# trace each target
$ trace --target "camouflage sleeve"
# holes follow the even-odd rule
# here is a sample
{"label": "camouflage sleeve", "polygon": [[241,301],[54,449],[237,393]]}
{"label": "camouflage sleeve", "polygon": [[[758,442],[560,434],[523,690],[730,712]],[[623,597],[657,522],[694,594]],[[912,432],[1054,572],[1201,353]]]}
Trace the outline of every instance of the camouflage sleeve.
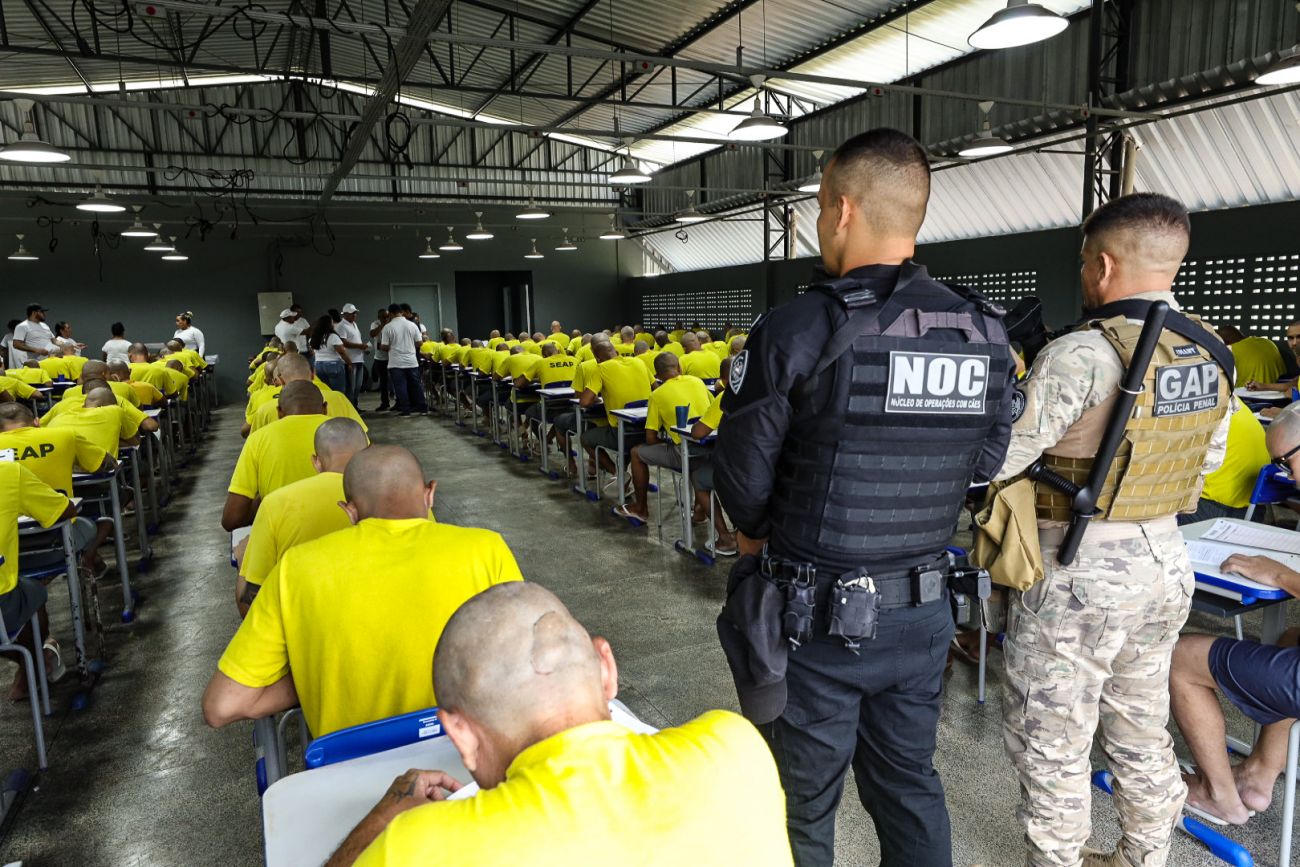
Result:
{"label": "camouflage sleeve", "polygon": [[1222,465],[1226,455],[1230,425],[1233,414],[1240,406],[1235,396],[1230,396],[1228,410],[1217,428],[1209,446],[1201,472],[1203,477],[1219,469]]}
{"label": "camouflage sleeve", "polygon": [[1028,376],[1017,388],[1018,395],[1014,395],[1013,424],[1007,456],[995,480],[1004,480],[1021,472],[1039,458],[1044,451],[1057,443],[1086,410],[1100,403],[1118,388],[1123,372],[1123,367],[1117,354],[1098,332],[1076,332],[1054,340],[1038,355]]}

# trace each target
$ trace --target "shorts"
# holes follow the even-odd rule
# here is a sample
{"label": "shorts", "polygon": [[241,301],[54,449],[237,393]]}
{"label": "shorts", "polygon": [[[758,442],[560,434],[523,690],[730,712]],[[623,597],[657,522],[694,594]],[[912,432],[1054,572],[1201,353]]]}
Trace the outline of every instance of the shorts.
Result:
{"label": "shorts", "polygon": [[659,442],[652,444],[643,444],[638,447],[637,453],[642,461],[649,466],[662,467],[677,471],[681,471],[680,447],[676,444],[669,442]]}
{"label": "shorts", "polygon": [[[613,425],[608,426],[586,427],[583,432],[581,444],[585,447],[605,449],[611,451],[617,451],[618,441],[617,427]],[[633,446],[644,442],[644,430],[629,431],[625,430],[624,439],[624,453],[628,454]]]}
{"label": "shorts", "polygon": [[1229,638],[1219,638],[1211,646],[1208,658],[1210,672],[1224,695],[1249,718],[1261,725],[1268,725],[1282,720],[1300,717],[1300,648],[1265,645],[1252,641],[1241,641]]}
{"label": "shorts", "polygon": [[696,462],[693,458],[692,465],[691,480],[695,489],[699,491],[708,493],[712,491],[714,487],[713,482],[713,466],[707,459],[703,460],[697,468]]}
{"label": "shorts", "polygon": [[[568,433],[576,432],[577,414],[575,411],[565,411],[553,416],[548,413],[548,421],[552,422],[555,428]],[[540,408],[537,415],[540,422]]]}
{"label": "shorts", "polygon": [[16,586],[10,591],[0,596],[0,613],[6,629],[12,638],[16,636],[38,610],[46,603],[47,591],[44,585],[37,580],[18,577]]}

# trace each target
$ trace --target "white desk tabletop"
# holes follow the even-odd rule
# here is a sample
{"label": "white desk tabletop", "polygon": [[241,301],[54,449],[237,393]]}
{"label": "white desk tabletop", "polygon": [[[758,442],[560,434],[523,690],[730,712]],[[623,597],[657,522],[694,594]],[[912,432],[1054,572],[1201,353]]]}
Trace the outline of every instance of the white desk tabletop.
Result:
{"label": "white desk tabletop", "polygon": [[684,437],[693,442],[701,444],[711,443],[717,439],[716,431],[712,432],[704,438],[700,439],[695,438],[692,434],[693,426],[679,426],[675,425],[670,429],[679,435]]}
{"label": "white desk tabletop", "polygon": [[[1197,578],[1197,588],[1213,594],[1233,597],[1246,596],[1258,599],[1274,599],[1289,598],[1285,592],[1234,574],[1220,571],[1221,560],[1216,553],[1217,562],[1198,561],[1195,550],[1197,546],[1192,544],[1192,566]],[[1233,524],[1300,536],[1298,532],[1245,521],[1241,519],[1214,519],[1186,525],[1180,528],[1187,543],[1196,543],[1220,520]],[[1227,542],[1221,543],[1212,543],[1214,551],[1232,550],[1247,554],[1268,556],[1291,565],[1295,560],[1300,560],[1296,556]]]}
{"label": "white desk tabletop", "polygon": [[547,387],[538,389],[538,393],[550,398],[557,398],[572,397],[575,393],[575,389],[568,387]]}
{"label": "white desk tabletop", "polygon": [[612,410],[611,414],[625,421],[638,422],[644,422],[648,414],[648,407],[634,407]]}
{"label": "white desk tabletop", "polygon": [[[23,530],[32,529],[38,527],[39,525],[35,518],[24,515],[18,515],[17,522],[18,529]],[[79,507],[83,499],[80,497],[70,497],[72,504]]]}

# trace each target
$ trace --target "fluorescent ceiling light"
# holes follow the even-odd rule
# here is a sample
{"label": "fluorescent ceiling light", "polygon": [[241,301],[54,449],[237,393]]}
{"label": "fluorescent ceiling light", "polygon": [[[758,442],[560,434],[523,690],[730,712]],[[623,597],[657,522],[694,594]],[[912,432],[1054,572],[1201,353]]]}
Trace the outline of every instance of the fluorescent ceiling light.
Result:
{"label": "fluorescent ceiling light", "polygon": [[688,190],[686,193],[688,199],[688,203],[687,207],[676,212],[673,218],[677,221],[686,224],[703,222],[710,218],[696,209],[694,205],[695,190]]}
{"label": "fluorescent ceiling light", "polygon": [[115,203],[109,200],[98,184],[92,196],[80,202],[75,206],[79,210],[97,213],[114,213],[126,211],[126,206]]}
{"label": "fluorescent ceiling light", "polygon": [[488,240],[494,237],[493,233],[484,229],[481,218],[483,212],[474,212],[477,219],[476,228],[467,234],[466,238],[470,240]]}
{"label": "fluorescent ceiling light", "polygon": [[145,227],[140,221],[139,214],[142,206],[133,206],[135,216],[133,224],[129,227],[121,232],[121,237],[144,238],[152,238],[156,236],[156,232]]}
{"label": "fluorescent ceiling light", "polygon": [[452,233],[452,228],[450,225],[448,228],[449,235],[447,240],[444,244],[440,246],[439,250],[443,251],[454,252],[464,250],[463,246],[456,242]]}
{"label": "fluorescent ceiling light", "polygon": [[189,257],[180,251],[175,245],[176,236],[170,236],[171,250],[161,256],[161,259],[168,261],[186,261]]}
{"label": "fluorescent ceiling light", "polygon": [[529,259],[540,259],[544,258],[544,255],[538,251],[536,244],[536,239],[532,239],[532,247],[529,253],[525,254],[524,258]]}
{"label": "fluorescent ceiling light", "polygon": [[1274,63],[1262,74],[1256,78],[1255,83],[1261,85],[1279,85],[1300,83],[1300,52],[1289,57],[1281,59]]}
{"label": "fluorescent ceiling light", "polygon": [[160,234],[161,224],[153,224],[156,230],[154,240],[142,248],[146,251],[155,252],[169,252],[174,248],[166,242]]}
{"label": "fluorescent ceiling light", "polygon": [[755,89],[754,106],[750,116],[740,122],[727,134],[727,138],[736,141],[763,141],[782,137],[788,133],[787,127],[765,113],[762,109],[764,76],[754,75],[750,78]]}
{"label": "fluorescent ceiling light", "polygon": [[626,234],[618,225],[616,215],[610,214],[610,227],[598,237],[603,240],[621,240],[626,238]]}
{"label": "fluorescent ceiling light", "polygon": [[527,207],[516,215],[517,219],[524,220],[536,220],[545,219],[550,217],[550,213],[543,209],[537,207],[531,196],[528,201]]}
{"label": "fluorescent ceiling light", "polygon": [[426,250],[419,254],[419,258],[424,259],[436,259],[440,258],[440,254],[431,247],[431,236],[426,236]]}
{"label": "fluorescent ceiling light", "polygon": [[567,226],[564,230],[564,236],[563,241],[559,245],[555,247],[555,251],[576,251],[577,249],[576,245],[572,243],[567,234]]}
{"label": "fluorescent ceiling light", "polygon": [[33,103],[29,100],[14,100],[23,118],[23,132],[18,141],[10,143],[0,148],[0,159],[15,162],[39,164],[48,164],[66,162],[71,159],[71,155],[38,138],[35,131],[31,113]]}
{"label": "fluorescent ceiling light", "polygon": [[631,156],[625,156],[619,169],[610,175],[608,179],[611,184],[634,184],[645,183],[651,181],[651,176],[640,169]]}
{"label": "fluorescent ceiling light", "polygon": [[822,171],[819,166],[814,174],[800,184],[797,188],[800,192],[811,193],[819,193],[822,181]]}
{"label": "fluorescent ceiling light", "polygon": [[8,256],[8,260],[21,261],[35,261],[39,259],[37,255],[26,250],[23,244],[24,234],[16,234],[19,244],[18,249]]}
{"label": "fluorescent ceiling light", "polygon": [[1009,152],[1014,149],[1012,145],[1002,138],[990,134],[986,132],[973,140],[959,150],[958,155],[962,157],[973,158],[991,156]]}
{"label": "fluorescent ceiling light", "polygon": [[1047,39],[1068,28],[1068,20],[1040,5],[1023,0],[1009,0],[1007,7],[995,13],[968,38],[968,43],[976,49],[1001,49],[1029,44]]}

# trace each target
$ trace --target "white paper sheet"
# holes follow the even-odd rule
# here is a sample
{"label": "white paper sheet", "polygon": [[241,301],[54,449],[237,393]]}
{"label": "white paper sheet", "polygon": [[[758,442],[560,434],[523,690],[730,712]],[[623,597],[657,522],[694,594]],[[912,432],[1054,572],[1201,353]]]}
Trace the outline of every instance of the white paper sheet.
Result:
{"label": "white paper sheet", "polygon": [[1212,527],[1200,536],[1202,540],[1227,543],[1237,549],[1244,547],[1264,549],[1264,552],[1278,552],[1300,555],[1300,532],[1270,527],[1263,525],[1238,523],[1218,518]]}
{"label": "white paper sheet", "polygon": [[1245,387],[1240,387],[1234,390],[1237,397],[1259,400],[1276,400],[1285,399],[1290,396],[1280,391],[1270,390],[1251,390]]}

